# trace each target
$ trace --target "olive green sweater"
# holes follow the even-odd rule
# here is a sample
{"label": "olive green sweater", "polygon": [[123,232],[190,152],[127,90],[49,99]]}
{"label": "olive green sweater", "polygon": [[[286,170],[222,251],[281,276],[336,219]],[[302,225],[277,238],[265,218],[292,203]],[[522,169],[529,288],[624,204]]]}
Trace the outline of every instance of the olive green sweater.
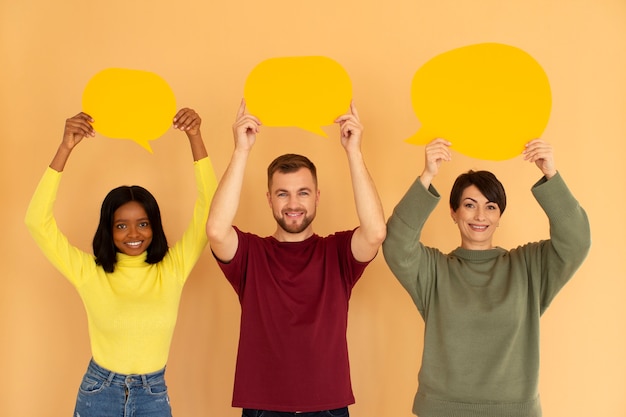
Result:
{"label": "olive green sweater", "polygon": [[418,388],[412,411],[420,417],[539,417],[541,412],[538,390],[540,317],[558,292],[581,265],[590,248],[590,231],[587,216],[569,190],[559,174],[548,180],[543,178],[533,186],[532,192],[550,220],[550,239],[524,245],[508,251],[501,248],[486,250],[470,250],[458,248],[448,254],[422,244],[420,238],[422,227],[441,198],[433,186],[426,190],[418,178],[396,207],[388,222],[387,238],[383,245],[384,256],[392,271],[411,296],[425,322],[424,347]]}

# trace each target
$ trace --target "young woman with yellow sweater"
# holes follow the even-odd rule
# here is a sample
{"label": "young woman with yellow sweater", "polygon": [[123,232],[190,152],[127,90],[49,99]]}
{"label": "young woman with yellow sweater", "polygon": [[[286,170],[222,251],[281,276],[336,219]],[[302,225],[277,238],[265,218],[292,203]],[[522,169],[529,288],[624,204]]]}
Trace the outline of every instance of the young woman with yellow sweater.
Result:
{"label": "young woman with yellow sweater", "polygon": [[84,252],[72,245],[58,228],[53,213],[53,207],[63,170],[72,151],[85,138],[95,136],[91,117],[83,112],[66,120],[63,139],[50,165],[46,170],[33,196],[26,215],[27,227],[46,257],[76,288],[86,308],[92,356],[78,392],[74,417],[137,417],[141,416],[170,417],[171,412],[164,373],[183,285],[207,243],[205,225],[216,181],[200,132],[201,118],[193,109],[180,109],[174,118],[174,127],[187,133],[193,156],[197,193],[193,217],[181,240],[169,248],[162,226],[159,208],[155,199],[147,190],[138,186],[122,186],[110,191],[102,205],[100,222],[93,240],[94,255]]}

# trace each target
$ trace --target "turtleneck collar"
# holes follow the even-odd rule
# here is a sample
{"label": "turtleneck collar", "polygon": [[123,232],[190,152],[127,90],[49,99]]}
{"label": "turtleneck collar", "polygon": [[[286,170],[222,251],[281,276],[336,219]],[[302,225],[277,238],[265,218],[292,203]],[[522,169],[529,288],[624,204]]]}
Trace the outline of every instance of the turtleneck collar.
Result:
{"label": "turtleneck collar", "polygon": [[493,259],[498,257],[506,253],[507,251],[500,247],[496,247],[491,249],[481,250],[474,250],[466,249],[459,247],[453,251],[449,254],[471,261],[484,261]]}
{"label": "turtleneck collar", "polygon": [[123,267],[139,267],[147,265],[145,261],[146,261],[147,257],[147,251],[139,255],[131,256],[118,252],[116,256],[117,261],[116,266]]}

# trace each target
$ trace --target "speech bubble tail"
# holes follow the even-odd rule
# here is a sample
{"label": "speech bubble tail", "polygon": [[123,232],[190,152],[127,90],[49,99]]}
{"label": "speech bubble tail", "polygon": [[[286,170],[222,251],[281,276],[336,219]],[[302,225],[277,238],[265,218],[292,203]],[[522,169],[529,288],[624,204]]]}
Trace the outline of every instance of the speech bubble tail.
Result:
{"label": "speech bubble tail", "polygon": [[300,126],[302,129],[320,136],[325,137],[323,138],[328,138],[328,134],[323,130],[321,126],[308,127],[304,126]]}
{"label": "speech bubble tail", "polygon": [[147,139],[139,138],[135,138],[137,139],[132,139],[133,141],[145,149],[150,153],[151,153],[152,155],[153,151]]}
{"label": "speech bubble tail", "polygon": [[425,145],[436,137],[430,132],[424,129],[419,129],[415,134],[404,140],[408,143],[414,145]]}

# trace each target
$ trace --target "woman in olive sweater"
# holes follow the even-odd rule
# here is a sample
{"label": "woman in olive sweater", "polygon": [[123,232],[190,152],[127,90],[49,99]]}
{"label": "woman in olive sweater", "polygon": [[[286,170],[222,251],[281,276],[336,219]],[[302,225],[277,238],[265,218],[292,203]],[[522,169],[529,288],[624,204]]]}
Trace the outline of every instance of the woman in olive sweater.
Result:
{"label": "woman in olive sweater", "polygon": [[442,163],[450,160],[450,143],[442,139],[435,139],[425,148],[425,168],[396,207],[388,222],[387,238],[383,245],[384,257],[394,274],[409,293],[425,323],[424,346],[418,389],[412,411],[420,417],[502,417],[539,417],[541,412],[538,390],[539,368],[539,318],[555,296],[581,265],[590,248],[590,230],[586,214],[568,189],[555,166],[552,147],[541,140],[530,141],[523,152],[525,160],[535,163],[544,176],[532,187],[532,193],[550,220],[550,239],[526,244],[509,251],[493,245],[493,236],[506,206],[506,197],[503,186],[492,173],[485,171],[470,171],[457,177],[450,196],[450,215],[460,231],[461,246],[447,254],[420,242],[421,229],[441,197],[431,183]]}

